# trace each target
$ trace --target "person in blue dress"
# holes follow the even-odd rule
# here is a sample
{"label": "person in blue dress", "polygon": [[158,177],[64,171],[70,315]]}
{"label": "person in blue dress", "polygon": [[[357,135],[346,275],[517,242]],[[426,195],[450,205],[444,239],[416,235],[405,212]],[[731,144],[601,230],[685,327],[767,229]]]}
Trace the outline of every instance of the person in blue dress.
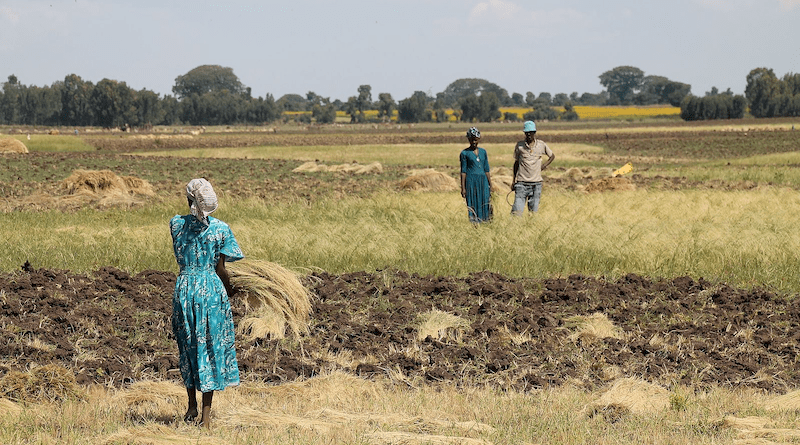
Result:
{"label": "person in blue dress", "polygon": [[178,344],[181,376],[187,389],[188,407],[184,420],[191,423],[198,416],[197,391],[202,391],[202,408],[200,424],[210,429],[210,412],[214,392],[240,383],[238,365],[234,346],[235,334],[229,297],[232,293],[230,279],[225,266],[226,262],[240,260],[244,256],[229,226],[222,221],[209,216],[217,207],[217,196],[208,180],[201,178],[190,181],[186,189],[191,214],[174,216],[169,222],[174,252],[180,271],[175,284],[173,299],[172,330]]}
{"label": "person in blue dress", "polygon": [[491,185],[490,168],[486,151],[478,146],[481,136],[479,131],[476,127],[472,127],[465,133],[471,145],[460,153],[461,183],[461,195],[466,201],[470,221],[476,224],[489,221],[492,217],[492,210],[490,198],[491,194]]}

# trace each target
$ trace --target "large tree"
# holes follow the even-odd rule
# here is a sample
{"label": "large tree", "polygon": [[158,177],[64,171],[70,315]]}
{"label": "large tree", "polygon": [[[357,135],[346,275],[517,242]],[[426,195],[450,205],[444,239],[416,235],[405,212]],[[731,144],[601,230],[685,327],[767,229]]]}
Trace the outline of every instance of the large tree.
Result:
{"label": "large tree", "polygon": [[429,107],[431,100],[424,91],[415,91],[415,93],[410,97],[400,101],[398,107],[398,121],[403,122],[427,122],[432,120],[432,111]]}
{"label": "large tree", "polygon": [[665,77],[661,76],[647,76],[642,79],[641,92],[636,96],[635,101],[639,104],[645,105],[650,104],[663,104],[668,103],[673,106],[678,107],[685,96],[689,95],[691,88],[690,84],[672,81]]}
{"label": "large tree", "polygon": [[634,98],[634,94],[641,89],[644,77],[644,73],[641,69],[630,66],[620,66],[605,72],[599,76],[601,85],[605,87],[610,97],[609,100],[611,104],[631,104]]}
{"label": "large tree", "polygon": [[390,119],[394,110],[396,106],[395,102],[390,93],[379,93],[377,105],[378,111],[378,117],[386,120]]}
{"label": "large tree", "polygon": [[473,120],[483,122],[490,122],[499,119],[502,115],[499,109],[500,105],[500,101],[493,92],[487,92],[478,96],[472,95],[462,98],[458,106],[461,110],[461,120],[465,122],[472,122]]}
{"label": "large tree", "polygon": [[506,90],[495,84],[484,79],[470,78],[462,78],[453,82],[445,88],[441,105],[445,107],[455,107],[461,99],[472,95],[479,96],[485,92],[493,92],[502,104],[511,104],[511,99]]}
{"label": "large tree", "polygon": [[94,112],[90,105],[90,99],[94,85],[90,82],[85,81],[79,76],[75,74],[70,74],[65,77],[61,94],[61,123],[67,125],[83,125],[85,126],[93,124]]}
{"label": "large tree", "polygon": [[7,82],[3,83],[3,94],[0,98],[0,122],[8,123],[12,124],[20,122],[20,108],[21,92],[23,86],[14,74],[8,76]]}
{"label": "large tree", "polygon": [[135,112],[133,105],[133,93],[126,83],[104,78],[95,86],[90,97],[90,103],[96,115],[96,123],[101,126],[108,128],[113,127],[118,127],[132,123]]}
{"label": "large tree", "polygon": [[757,68],[750,71],[747,77],[747,85],[745,89],[745,96],[749,103],[751,114],[755,117],[772,117],[776,115],[777,107],[776,97],[780,96],[781,90],[781,83],[772,69],[764,68]]}
{"label": "large tree", "polygon": [[323,98],[317,95],[315,102],[312,106],[312,116],[316,121],[316,122],[321,124],[326,123],[334,123],[336,118],[336,111],[335,107],[331,102],[329,97]]}
{"label": "large tree", "polygon": [[300,95],[296,94],[286,94],[279,98],[276,102],[279,108],[283,111],[306,111],[308,107],[308,103],[307,99]]}
{"label": "large tree", "polygon": [[205,93],[227,91],[231,93],[237,94],[245,92],[245,88],[234,73],[232,68],[224,67],[217,65],[202,65],[191,70],[187,73],[176,78],[172,90],[180,100],[193,94],[197,94],[201,96]]}

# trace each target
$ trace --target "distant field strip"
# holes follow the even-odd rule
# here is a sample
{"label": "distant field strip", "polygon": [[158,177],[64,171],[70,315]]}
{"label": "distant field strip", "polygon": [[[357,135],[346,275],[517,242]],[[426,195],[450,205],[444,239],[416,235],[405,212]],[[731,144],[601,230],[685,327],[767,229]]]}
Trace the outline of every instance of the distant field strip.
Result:
{"label": "distant field strip", "polygon": [[680,115],[680,107],[664,106],[644,106],[640,107],[630,106],[574,106],[574,110],[578,115],[580,119],[603,119],[647,117]]}
{"label": "distant field strip", "polygon": [[[634,118],[677,115],[681,113],[679,107],[659,105],[660,106],[574,106],[574,110],[578,115],[580,119],[609,119]],[[524,114],[534,110],[529,107],[500,107],[499,111],[504,117],[506,113],[516,113],[519,119],[523,118]],[[373,120],[378,118],[378,110],[365,110],[364,115],[366,119]],[[446,108],[445,112],[451,122],[457,121],[456,110]],[[336,111],[337,121],[342,122],[349,120],[349,115],[343,111]],[[311,115],[311,111],[288,111],[283,114],[290,116]],[[392,113],[391,121],[397,121],[397,110]],[[560,112],[565,109],[562,107],[551,107]]]}

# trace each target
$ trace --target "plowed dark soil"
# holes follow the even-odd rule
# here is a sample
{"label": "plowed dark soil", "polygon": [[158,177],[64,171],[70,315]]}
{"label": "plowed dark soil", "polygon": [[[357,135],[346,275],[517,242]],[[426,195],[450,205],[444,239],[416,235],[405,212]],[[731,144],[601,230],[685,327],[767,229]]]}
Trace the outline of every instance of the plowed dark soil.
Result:
{"label": "plowed dark soil", "polygon": [[[278,383],[311,376],[333,368],[369,378],[383,374],[412,384],[444,381],[522,391],[571,383],[591,388],[621,376],[636,376],[667,385],[679,383],[697,387],[712,385],[755,387],[780,392],[800,384],[797,361],[800,357],[799,300],[757,289],[747,290],[685,277],[653,280],[631,274],[615,281],[581,276],[547,279],[514,279],[487,272],[461,277],[425,277],[392,270],[336,275],[317,273],[305,279],[314,294],[311,334],[301,339],[238,341],[239,364],[244,378]],[[20,271],[0,275],[0,377],[11,370],[25,370],[36,364],[58,363],[73,371],[80,383],[125,384],[139,378],[179,379],[177,352],[169,323],[174,273],[148,270],[134,275],[109,267],[85,274],[35,268],[26,264]],[[418,316],[435,309],[467,320],[457,335],[418,339]],[[614,338],[578,333],[574,316],[588,316],[602,312],[620,331]],[[234,296],[234,318],[237,323],[245,313],[242,303]]]}

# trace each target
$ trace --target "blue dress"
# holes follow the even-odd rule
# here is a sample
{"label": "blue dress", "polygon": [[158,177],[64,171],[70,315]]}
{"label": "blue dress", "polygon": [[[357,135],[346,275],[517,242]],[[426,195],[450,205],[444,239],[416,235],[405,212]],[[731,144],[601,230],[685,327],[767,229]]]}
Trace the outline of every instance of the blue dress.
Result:
{"label": "blue dress", "polygon": [[474,223],[479,223],[491,220],[490,187],[486,174],[490,170],[487,153],[483,148],[478,147],[477,154],[470,149],[464,149],[460,155],[460,160],[461,172],[466,174],[465,182],[466,196],[466,202],[468,209],[469,220]]}
{"label": "blue dress", "polygon": [[175,255],[180,271],[176,281],[173,298],[172,330],[178,344],[180,356],[180,370],[185,386],[205,392],[220,390],[239,384],[240,378],[234,345],[235,335],[231,306],[223,282],[216,273],[216,265],[221,254],[227,255],[226,261],[235,261],[245,257],[228,225],[214,217],[208,217],[209,225],[205,226],[193,215],[177,215],[169,221]]}

